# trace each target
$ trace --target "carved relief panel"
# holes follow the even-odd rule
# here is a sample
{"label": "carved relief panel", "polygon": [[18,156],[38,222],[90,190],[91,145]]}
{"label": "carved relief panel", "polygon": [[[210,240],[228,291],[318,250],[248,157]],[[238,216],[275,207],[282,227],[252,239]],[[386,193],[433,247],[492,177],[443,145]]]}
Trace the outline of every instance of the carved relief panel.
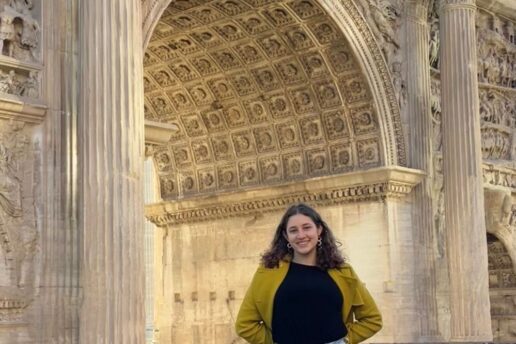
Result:
{"label": "carved relief panel", "polygon": [[36,216],[36,209],[40,162],[38,145],[31,141],[31,129],[21,122],[11,121],[0,121],[0,180],[2,195],[0,205],[0,249],[3,258],[0,267],[0,291],[2,298],[0,305],[0,324],[12,324],[23,320],[25,309],[31,302],[36,292],[40,270],[38,259],[39,254],[40,238]]}
{"label": "carved relief panel", "polygon": [[494,237],[488,235],[488,255],[490,296],[493,336],[494,342],[514,342],[516,339],[515,323],[516,313],[516,275],[514,271],[514,266],[503,244]]}
{"label": "carved relief panel", "polygon": [[491,160],[505,160],[510,161],[516,158],[515,146],[516,124],[516,102],[513,92],[497,90],[485,87],[479,89],[480,105],[481,134],[482,140],[482,154],[484,159]]}
{"label": "carved relief panel", "polygon": [[478,76],[479,82],[509,88],[516,88],[516,52],[515,23],[508,19],[502,18],[494,14],[481,10],[477,12],[476,30],[477,38]]}

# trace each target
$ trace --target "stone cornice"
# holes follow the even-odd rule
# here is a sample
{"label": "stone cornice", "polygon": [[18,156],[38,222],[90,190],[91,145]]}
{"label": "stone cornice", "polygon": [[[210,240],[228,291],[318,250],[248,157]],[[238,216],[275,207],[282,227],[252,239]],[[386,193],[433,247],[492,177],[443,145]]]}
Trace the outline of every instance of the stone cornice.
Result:
{"label": "stone cornice", "polygon": [[146,218],[156,225],[161,227],[186,223],[208,221],[216,219],[282,210],[292,203],[304,202],[316,205],[325,205],[369,201],[380,201],[390,198],[399,199],[410,193],[414,186],[420,182],[425,175],[422,171],[397,166],[395,167],[385,167],[335,176],[323,177],[273,187],[205,197],[192,198],[171,202],[164,202],[146,207]]}
{"label": "stone cornice", "polygon": [[178,131],[177,125],[173,124],[158,122],[147,120],[145,120],[145,144],[153,144],[157,145],[166,144],[170,140],[173,133]]}
{"label": "stone cornice", "polygon": [[484,187],[491,186],[495,186],[510,189],[512,194],[516,193],[516,165],[514,168],[501,166],[489,163],[483,163],[482,167],[483,171]]}
{"label": "stone cornice", "polygon": [[496,13],[514,21],[516,21],[516,1],[512,0],[477,0],[476,4],[478,8],[481,8]]}
{"label": "stone cornice", "polygon": [[6,94],[0,94],[0,118],[9,119],[31,123],[39,123],[43,121],[47,108],[44,104],[40,103],[32,104],[27,103],[22,100],[22,98],[14,95]]}

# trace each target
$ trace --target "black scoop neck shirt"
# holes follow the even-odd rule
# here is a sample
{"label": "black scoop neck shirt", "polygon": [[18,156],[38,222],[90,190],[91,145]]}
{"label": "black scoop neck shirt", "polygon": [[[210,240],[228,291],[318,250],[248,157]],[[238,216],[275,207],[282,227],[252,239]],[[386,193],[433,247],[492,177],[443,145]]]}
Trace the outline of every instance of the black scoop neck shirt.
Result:
{"label": "black scoop neck shirt", "polygon": [[343,323],[342,316],[343,297],[338,287],[326,271],[316,266],[309,266],[291,262],[287,275],[276,292],[273,306],[272,333],[274,343],[283,344],[323,344],[338,340],[346,336],[347,331]]}

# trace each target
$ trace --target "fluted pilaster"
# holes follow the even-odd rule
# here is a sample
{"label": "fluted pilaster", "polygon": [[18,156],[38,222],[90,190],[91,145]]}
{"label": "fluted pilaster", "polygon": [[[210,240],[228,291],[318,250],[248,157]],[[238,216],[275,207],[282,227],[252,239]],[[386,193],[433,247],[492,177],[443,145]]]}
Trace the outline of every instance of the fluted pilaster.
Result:
{"label": "fluted pilaster", "polygon": [[436,293],[435,259],[433,254],[434,240],[432,197],[432,121],[430,107],[430,71],[428,45],[429,30],[427,22],[427,6],[418,0],[407,2],[407,69],[407,82],[408,96],[407,109],[410,121],[410,166],[425,171],[427,175],[419,185],[413,190],[414,204],[412,218],[416,259],[415,272],[416,294],[418,303],[419,325],[420,336],[424,337],[426,341],[439,340]]}
{"label": "fluted pilaster", "polygon": [[144,287],[144,251],[143,180],[144,123],[143,119],[142,54],[140,0],[81,0],[79,10],[81,14],[79,55],[80,63],[79,121],[78,125],[79,139],[80,192],[81,198],[79,223],[82,237],[81,284],[84,291],[80,314],[80,343],[109,343],[140,344],[145,342]]}
{"label": "fluted pilaster", "polygon": [[444,182],[447,253],[450,281],[451,341],[483,342],[492,340],[488,280],[487,247],[484,214],[481,161],[481,147],[475,30],[475,20],[476,8],[474,0],[448,0],[442,2],[440,19],[441,31],[441,68]]}

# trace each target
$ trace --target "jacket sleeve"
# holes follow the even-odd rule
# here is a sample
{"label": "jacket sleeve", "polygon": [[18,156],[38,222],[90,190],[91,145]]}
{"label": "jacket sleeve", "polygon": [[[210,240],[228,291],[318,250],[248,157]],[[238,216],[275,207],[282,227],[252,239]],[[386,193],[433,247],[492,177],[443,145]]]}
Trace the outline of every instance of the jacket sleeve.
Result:
{"label": "jacket sleeve", "polygon": [[382,327],[382,318],[377,306],[369,292],[353,271],[353,275],[357,280],[355,295],[352,306],[351,312],[353,315],[354,320],[348,324],[346,324],[348,331],[348,340],[350,344],[356,344],[363,341],[377,333]]}
{"label": "jacket sleeve", "polygon": [[251,285],[247,291],[239,310],[235,325],[236,333],[250,344],[264,344],[271,343],[271,333],[267,328],[258,310],[253,292],[258,286],[258,270],[254,276]]}

